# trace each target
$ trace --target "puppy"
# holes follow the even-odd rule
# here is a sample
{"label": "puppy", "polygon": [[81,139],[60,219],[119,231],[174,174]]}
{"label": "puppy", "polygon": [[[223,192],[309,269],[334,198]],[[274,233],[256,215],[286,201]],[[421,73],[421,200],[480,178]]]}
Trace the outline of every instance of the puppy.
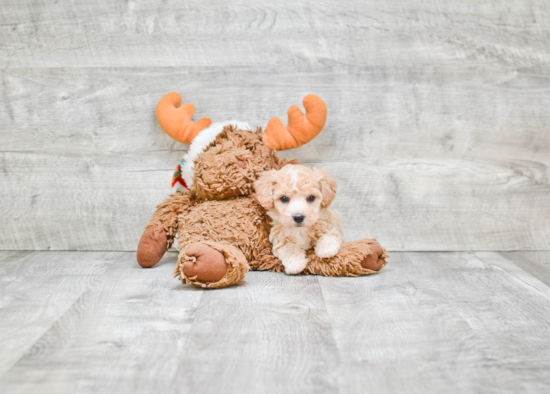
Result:
{"label": "puppy", "polygon": [[287,274],[297,274],[304,270],[307,264],[306,251],[314,247],[316,255],[322,258],[333,257],[339,252],[343,239],[340,217],[337,213],[331,212],[328,208],[336,196],[336,181],[323,169],[310,169],[304,166],[288,164],[279,170],[272,170],[262,173],[259,179],[254,183],[256,199],[266,210],[271,220],[272,227],[270,235],[274,255],[281,260]]}

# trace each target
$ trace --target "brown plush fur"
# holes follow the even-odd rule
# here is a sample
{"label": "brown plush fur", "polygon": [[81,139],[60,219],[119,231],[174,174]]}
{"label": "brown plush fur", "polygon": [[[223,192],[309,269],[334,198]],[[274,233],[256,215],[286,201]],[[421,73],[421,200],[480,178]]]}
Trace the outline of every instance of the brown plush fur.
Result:
{"label": "brown plush fur", "polygon": [[[371,274],[382,268],[385,264],[381,265],[376,271],[363,267],[361,263],[368,256],[372,254],[371,247],[377,243],[375,239],[365,239],[351,242],[347,242],[342,245],[338,254],[331,258],[322,259],[315,255],[315,251],[311,250],[306,254],[309,261],[304,273],[327,276],[361,276]],[[384,248],[379,258],[383,260],[389,257]]]}
{"label": "brown plush fur", "polygon": [[[260,128],[255,132],[237,130],[232,126],[227,126],[195,161],[193,188],[190,192],[174,194],[158,206],[146,228],[162,226],[166,233],[167,245],[156,245],[164,250],[171,246],[177,233],[180,252],[174,273],[182,282],[209,288],[217,288],[239,283],[250,269],[283,272],[284,268],[279,260],[273,256],[269,239],[269,222],[265,210],[253,197],[253,185],[261,172],[273,169],[279,169],[285,165],[297,161],[278,158],[274,150],[267,147],[263,142]],[[304,272],[321,275],[336,276],[354,276],[365,275],[375,272],[361,267],[361,262],[372,253],[369,246],[371,239],[344,244],[339,254],[329,259],[322,259],[310,254],[310,263]],[[201,281],[187,275],[185,263],[195,261],[196,257],[186,255],[186,249],[199,243],[204,244],[223,254],[227,263],[227,271],[223,278],[215,282]],[[154,265],[156,261],[141,264],[148,267]]]}

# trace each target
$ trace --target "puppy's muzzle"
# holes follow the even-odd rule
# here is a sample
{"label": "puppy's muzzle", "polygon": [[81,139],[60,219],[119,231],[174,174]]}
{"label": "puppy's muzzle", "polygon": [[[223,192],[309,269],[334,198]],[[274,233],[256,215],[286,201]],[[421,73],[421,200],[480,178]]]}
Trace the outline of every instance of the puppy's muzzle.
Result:
{"label": "puppy's muzzle", "polygon": [[294,222],[300,224],[304,221],[305,217],[306,216],[299,214],[297,214],[292,216]]}

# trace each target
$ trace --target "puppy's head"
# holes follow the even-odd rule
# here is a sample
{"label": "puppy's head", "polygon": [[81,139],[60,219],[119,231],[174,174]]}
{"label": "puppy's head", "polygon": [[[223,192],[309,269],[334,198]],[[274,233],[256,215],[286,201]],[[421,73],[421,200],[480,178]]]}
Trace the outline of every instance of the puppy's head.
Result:
{"label": "puppy's head", "polygon": [[320,169],[310,169],[301,165],[292,165],[288,164],[279,170],[272,170],[262,173],[259,179],[254,184],[256,199],[267,211],[271,218],[286,227],[309,227],[316,223],[319,217],[319,210],[330,206],[336,195],[336,183],[326,170]]}

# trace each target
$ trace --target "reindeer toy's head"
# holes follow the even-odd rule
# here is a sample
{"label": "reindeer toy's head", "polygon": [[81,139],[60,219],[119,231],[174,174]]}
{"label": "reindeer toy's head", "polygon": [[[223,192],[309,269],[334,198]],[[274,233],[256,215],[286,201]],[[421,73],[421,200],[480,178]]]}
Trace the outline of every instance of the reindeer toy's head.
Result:
{"label": "reindeer toy's head", "polygon": [[229,121],[214,124],[209,118],[202,118],[195,122],[191,122],[196,107],[188,103],[180,107],[181,97],[178,93],[169,93],[160,100],[156,109],[156,115],[161,128],[170,136],[181,143],[190,144],[189,150],[184,156],[177,170],[177,175],[173,180],[173,185],[176,189],[184,187],[191,190],[199,200],[219,200],[252,194],[254,182],[261,172],[272,169],[278,169],[290,162],[297,162],[276,157],[275,151],[292,149],[306,144],[318,135],[325,125],[327,113],[326,106],[322,99],[314,95],[307,95],[303,101],[306,112],[305,116],[297,106],[291,106],[288,111],[288,126],[284,127],[280,119],[275,117],[270,120],[264,132],[259,127],[254,130],[245,122]]}

